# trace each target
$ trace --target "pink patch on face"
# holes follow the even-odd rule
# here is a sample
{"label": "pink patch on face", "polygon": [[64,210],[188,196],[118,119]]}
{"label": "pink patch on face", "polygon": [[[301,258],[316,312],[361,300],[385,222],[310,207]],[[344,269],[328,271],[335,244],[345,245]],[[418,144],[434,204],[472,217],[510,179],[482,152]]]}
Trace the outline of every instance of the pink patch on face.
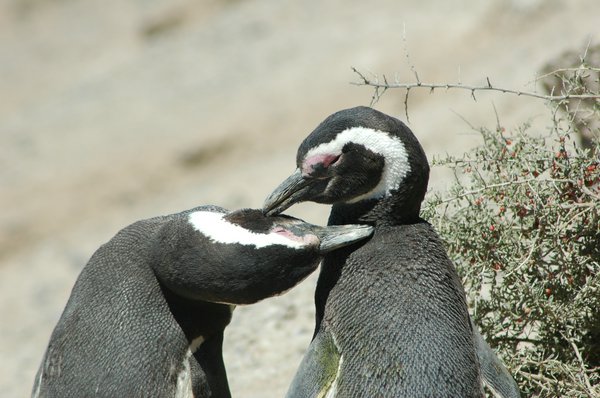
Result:
{"label": "pink patch on face", "polygon": [[291,240],[308,244],[318,244],[319,242],[318,238],[315,235],[309,234],[301,236],[298,236],[286,229],[281,227],[277,227],[270,232],[281,235]]}
{"label": "pink patch on face", "polygon": [[297,236],[290,231],[284,228],[280,227],[276,227],[272,232],[285,237],[292,240],[298,241],[302,241],[302,238]]}
{"label": "pink patch on face", "polygon": [[338,160],[340,155],[330,154],[319,154],[321,155],[316,155],[306,159],[305,160],[302,165],[302,175],[310,175],[314,170],[316,165],[321,165],[325,168],[329,167],[333,163]]}

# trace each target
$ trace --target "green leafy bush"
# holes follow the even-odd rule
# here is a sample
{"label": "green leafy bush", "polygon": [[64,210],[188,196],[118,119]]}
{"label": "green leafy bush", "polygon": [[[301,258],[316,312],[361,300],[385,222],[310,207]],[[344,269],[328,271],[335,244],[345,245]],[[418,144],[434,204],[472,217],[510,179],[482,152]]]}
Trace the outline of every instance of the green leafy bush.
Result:
{"label": "green leafy bush", "polygon": [[[527,125],[518,131],[508,132],[499,127],[494,130],[480,129],[484,143],[461,157],[447,157],[433,160],[434,167],[447,167],[454,171],[456,178],[446,194],[431,193],[424,207],[424,217],[434,225],[446,243],[450,255],[463,279],[472,313],[484,336],[504,360],[517,381],[524,396],[553,397],[600,397],[600,166],[593,149],[585,151],[572,143],[568,130],[555,121],[552,131],[543,138],[529,133]],[[600,152],[596,141],[596,155]]]}

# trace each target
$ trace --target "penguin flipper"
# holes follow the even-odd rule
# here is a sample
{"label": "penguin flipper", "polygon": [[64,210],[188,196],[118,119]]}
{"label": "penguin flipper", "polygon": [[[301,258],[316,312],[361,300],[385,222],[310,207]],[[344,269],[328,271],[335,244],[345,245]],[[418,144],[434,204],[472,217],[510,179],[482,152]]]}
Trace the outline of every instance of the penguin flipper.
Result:
{"label": "penguin flipper", "polygon": [[313,339],[306,352],[290,386],[286,394],[286,398],[323,398],[330,395],[327,394],[334,386],[339,370],[342,358],[331,334],[325,330],[320,330]]}
{"label": "penguin flipper", "polygon": [[492,348],[489,346],[480,333],[477,326],[472,322],[475,344],[478,358],[480,365],[480,370],[484,385],[490,390],[495,397],[500,398],[520,398],[520,392],[516,383],[500,359],[496,355]]}

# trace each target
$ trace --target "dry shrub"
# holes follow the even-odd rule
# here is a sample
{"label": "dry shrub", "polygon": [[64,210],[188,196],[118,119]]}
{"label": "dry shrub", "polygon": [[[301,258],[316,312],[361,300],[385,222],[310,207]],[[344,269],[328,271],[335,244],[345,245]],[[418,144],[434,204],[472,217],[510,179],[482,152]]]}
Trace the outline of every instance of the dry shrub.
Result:
{"label": "dry shrub", "polygon": [[[480,129],[484,144],[461,156],[433,160],[434,165],[454,169],[456,178],[447,194],[431,194],[424,210],[424,216],[433,223],[443,238],[463,280],[474,318],[486,339],[505,361],[525,396],[552,397],[579,397],[600,396],[600,165],[593,149],[584,150],[571,142],[569,131],[557,121],[550,133],[543,137],[526,134],[527,125],[518,131],[508,132],[499,127],[494,130]],[[597,140],[595,152],[599,153]]]}

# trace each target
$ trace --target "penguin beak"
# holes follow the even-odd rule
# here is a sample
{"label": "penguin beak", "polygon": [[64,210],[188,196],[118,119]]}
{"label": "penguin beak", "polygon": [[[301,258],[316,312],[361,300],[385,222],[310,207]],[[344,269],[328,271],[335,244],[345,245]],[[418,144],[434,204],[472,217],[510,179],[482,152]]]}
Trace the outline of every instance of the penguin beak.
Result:
{"label": "penguin beak", "polygon": [[279,214],[294,204],[303,201],[308,200],[311,180],[303,178],[301,170],[299,168],[278,186],[267,198],[263,206],[263,213],[268,216]]}
{"label": "penguin beak", "polygon": [[351,244],[369,237],[373,231],[373,227],[367,225],[347,224],[349,225],[344,225],[321,227],[314,228],[313,231],[320,239],[320,244],[319,249],[320,253],[326,253],[331,251]]}

